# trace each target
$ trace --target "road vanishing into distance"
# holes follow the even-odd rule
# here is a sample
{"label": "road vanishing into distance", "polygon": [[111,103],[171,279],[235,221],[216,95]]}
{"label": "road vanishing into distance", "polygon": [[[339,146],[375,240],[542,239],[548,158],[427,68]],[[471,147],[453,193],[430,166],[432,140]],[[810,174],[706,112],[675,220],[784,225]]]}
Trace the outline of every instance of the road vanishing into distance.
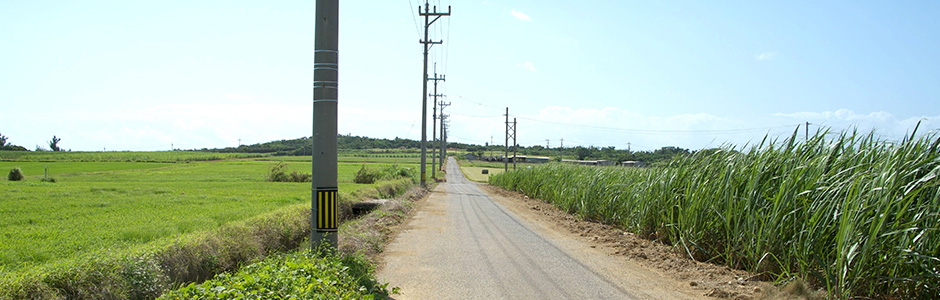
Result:
{"label": "road vanishing into distance", "polygon": [[532,218],[521,217],[498,202],[510,199],[486,193],[478,184],[465,179],[454,158],[448,158],[446,182],[438,185],[426,201],[420,204],[411,220],[407,221],[399,235],[385,248],[384,263],[378,274],[379,279],[400,288],[400,294],[391,296],[396,299],[698,299],[703,297],[679,283],[624,259],[608,255],[565,233],[554,230]]}

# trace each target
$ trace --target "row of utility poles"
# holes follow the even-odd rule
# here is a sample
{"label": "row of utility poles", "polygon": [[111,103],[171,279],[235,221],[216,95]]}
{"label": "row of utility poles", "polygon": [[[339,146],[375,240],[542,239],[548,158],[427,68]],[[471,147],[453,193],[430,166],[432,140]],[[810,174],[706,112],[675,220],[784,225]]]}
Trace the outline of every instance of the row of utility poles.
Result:
{"label": "row of utility poles", "polygon": [[[423,187],[427,185],[426,172],[427,140],[427,110],[428,82],[433,80],[435,90],[433,95],[434,99],[434,138],[436,139],[437,120],[438,118],[437,113],[438,97],[443,97],[437,91],[437,85],[438,81],[444,81],[444,74],[439,79],[435,69],[435,74],[434,78],[429,78],[428,73],[428,56],[430,48],[436,44],[442,44],[443,40],[434,41],[429,39],[429,27],[436,21],[442,17],[450,16],[451,10],[449,5],[447,12],[438,12],[435,5],[432,10],[428,2],[426,1],[423,12],[420,7],[418,10],[419,15],[424,17],[425,22],[424,31],[424,38],[418,42],[423,44],[424,49],[423,53],[424,57],[422,82],[423,86],[422,97],[422,121],[421,136],[420,183]],[[443,112],[444,102],[441,101],[441,140],[442,144],[444,140],[444,116]],[[435,160],[432,156],[432,178],[435,176]],[[440,160],[442,166],[445,153],[442,149]],[[440,146],[444,148],[446,144]],[[434,154],[432,149],[432,155]]]}
{"label": "row of utility poles", "polygon": [[[437,152],[439,152],[440,168],[443,169],[443,160],[445,156],[446,143],[444,138],[445,134],[444,126],[447,114],[446,116],[443,112],[443,108],[450,105],[450,102],[438,101],[438,98],[443,98],[445,95],[438,93],[438,81],[446,81],[444,74],[439,77],[436,71],[436,62],[435,65],[435,72],[433,78],[428,78],[428,80],[434,82],[434,91],[431,95],[434,99],[431,101],[434,103],[432,112],[433,126],[432,134],[433,138],[439,142],[438,147],[439,151],[432,151],[432,173],[431,178],[435,178],[435,171],[437,168],[435,165],[435,156]],[[440,127],[441,129],[440,134],[440,138],[438,138],[437,131],[437,120],[441,120]],[[440,105],[440,115],[436,114]],[[432,148],[434,147],[432,142]]]}
{"label": "row of utility poles", "polygon": [[[338,81],[338,13],[339,9],[338,0],[317,0],[315,16],[313,88],[312,160],[311,239],[311,247],[315,248],[322,244],[335,248],[337,244],[337,197],[338,193],[337,172],[337,133]],[[444,95],[437,93],[437,83],[444,80],[444,76],[437,77],[436,69],[434,78],[428,78],[428,55],[430,47],[444,42],[430,40],[428,32],[431,24],[442,17],[450,15],[450,5],[447,12],[438,12],[436,6],[431,10],[427,0],[423,11],[419,8],[419,14],[425,18],[425,26],[424,39],[419,41],[424,47],[424,64],[423,69],[421,167],[421,185],[426,187],[427,113],[428,81],[434,80],[434,98],[435,140],[437,136],[437,119],[441,119],[440,144],[440,162],[441,166],[446,153],[446,116],[442,109],[451,103],[437,100]],[[438,104],[441,108],[441,113],[438,118],[437,111]],[[435,166],[432,157],[432,178]]]}

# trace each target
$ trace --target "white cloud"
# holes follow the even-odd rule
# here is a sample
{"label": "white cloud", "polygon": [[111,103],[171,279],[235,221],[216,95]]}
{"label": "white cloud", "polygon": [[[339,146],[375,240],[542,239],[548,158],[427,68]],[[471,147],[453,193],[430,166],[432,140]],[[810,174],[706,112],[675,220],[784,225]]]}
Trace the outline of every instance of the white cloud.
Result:
{"label": "white cloud", "polygon": [[852,130],[857,129],[859,133],[867,133],[873,131],[881,137],[891,139],[900,139],[910,134],[919,121],[921,123],[918,133],[925,134],[932,130],[940,130],[940,115],[932,116],[916,116],[905,118],[899,118],[888,112],[882,111],[872,112],[867,114],[854,112],[848,109],[840,109],[833,111],[812,112],[778,113],[772,114],[773,117],[799,122],[811,122],[811,128],[828,128],[832,131]]}
{"label": "white cloud", "polygon": [[520,20],[527,21],[531,21],[531,18],[527,15],[524,13],[517,11],[513,9],[511,12],[512,16]]}
{"label": "white cloud", "polygon": [[[510,116],[518,118],[518,142],[523,145],[545,145],[545,140],[549,139],[552,146],[556,148],[562,138],[566,147],[587,146],[626,148],[629,143],[632,150],[654,150],[666,146],[676,146],[689,149],[700,149],[728,145],[743,147],[761,142],[766,136],[777,141],[790,137],[797,128],[801,139],[804,131],[802,123],[811,122],[810,135],[821,127],[835,133],[857,129],[860,134],[874,131],[879,139],[898,140],[910,134],[917,122],[922,121],[918,133],[922,135],[934,130],[940,130],[940,116],[899,118],[887,112],[857,113],[847,109],[818,112],[806,112],[753,115],[719,115],[704,113],[661,115],[654,115],[618,107],[591,108],[563,106],[547,106],[526,112],[519,110]],[[503,116],[491,112],[470,116],[454,112],[452,135],[456,141],[483,144],[493,136],[497,144],[503,144]]]}
{"label": "white cloud", "polygon": [[525,63],[521,65],[524,68],[530,71],[536,71],[536,69],[534,65],[535,64],[530,61],[526,61]]}
{"label": "white cloud", "polygon": [[755,54],[755,59],[760,60],[774,60],[777,54],[776,52],[764,52],[756,55]]}

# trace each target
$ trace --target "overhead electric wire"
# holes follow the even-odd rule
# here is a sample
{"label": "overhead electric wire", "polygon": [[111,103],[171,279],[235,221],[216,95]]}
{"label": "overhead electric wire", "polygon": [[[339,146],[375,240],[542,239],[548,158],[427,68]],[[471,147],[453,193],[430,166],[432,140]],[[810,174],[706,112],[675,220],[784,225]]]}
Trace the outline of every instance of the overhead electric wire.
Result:
{"label": "overhead electric wire", "polygon": [[502,115],[492,115],[488,116],[474,115],[469,115],[457,113],[448,113],[455,116],[459,116],[473,118],[500,118],[505,117]]}
{"label": "overhead electric wire", "polygon": [[[443,58],[444,62],[443,67],[443,72],[446,74],[448,64],[449,52],[449,44],[451,43],[448,43],[444,45],[444,53]],[[447,34],[444,36],[449,40],[450,36],[451,22],[452,17],[448,17],[450,18],[447,18]],[[448,1],[448,7],[450,7],[450,1]]]}
{"label": "overhead electric wire", "polygon": [[754,131],[760,131],[781,128],[794,127],[800,124],[793,124],[765,127],[731,129],[696,130],[675,130],[653,129],[636,129],[601,126],[578,124],[544,120],[527,117],[518,116],[517,118],[533,121],[560,125],[580,127],[598,130],[619,131],[640,134],[675,134],[698,133],[710,133],[714,134],[725,133],[740,133]]}
{"label": "overhead electric wire", "polygon": [[[421,32],[418,25],[417,20],[414,9],[415,7],[411,0],[409,0],[409,10],[410,10],[413,17],[413,20],[419,40],[421,39]],[[420,4],[418,7],[419,11],[420,9]]]}

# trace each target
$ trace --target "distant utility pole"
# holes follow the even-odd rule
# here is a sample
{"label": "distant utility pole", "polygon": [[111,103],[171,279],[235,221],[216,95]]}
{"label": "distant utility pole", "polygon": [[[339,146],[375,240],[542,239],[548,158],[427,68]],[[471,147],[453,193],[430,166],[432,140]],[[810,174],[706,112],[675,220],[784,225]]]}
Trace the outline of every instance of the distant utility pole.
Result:
{"label": "distant utility pole", "polygon": [[447,124],[449,115],[443,115],[441,116],[442,136],[442,141],[445,146],[441,149],[443,151],[441,157],[441,162],[440,166],[443,171],[443,160],[445,156],[446,158],[447,132],[447,128],[448,128]]}
{"label": "distant utility pole", "polygon": [[505,130],[506,128],[505,137],[505,152],[503,160],[504,162],[504,171],[508,171],[508,148],[509,132],[508,111],[508,107],[506,107],[505,120]]}
{"label": "distant utility pole", "polygon": [[445,131],[444,127],[445,125],[444,121],[448,116],[443,113],[444,108],[451,105],[451,102],[446,102],[440,101],[438,104],[441,109],[440,113],[441,123],[441,131],[440,142],[441,144],[439,148],[440,152],[440,160],[439,167],[443,170],[443,166],[446,155],[447,144],[445,136]]}
{"label": "distant utility pole", "polygon": [[424,57],[423,69],[422,116],[422,136],[421,147],[420,172],[421,176],[420,183],[422,186],[426,186],[426,162],[427,142],[426,127],[427,129],[426,119],[428,88],[428,55],[430,47],[436,44],[442,44],[444,41],[431,41],[428,34],[429,28],[431,24],[443,16],[449,16],[451,8],[448,5],[448,13],[437,12],[436,7],[431,11],[427,0],[423,12],[418,8],[419,15],[425,17],[425,24],[424,39],[419,41],[423,45],[424,49],[423,53]]}
{"label": "distant utility pole", "polygon": [[337,174],[337,133],[338,73],[338,0],[317,0],[315,18],[315,41],[313,95],[312,160],[312,186],[311,249],[325,242],[333,248],[337,248],[337,197],[338,193]]}
{"label": "distant utility pole", "polygon": [[[440,78],[436,72],[436,62],[435,65],[434,77],[427,79],[434,82],[434,91],[431,96],[435,99],[432,100],[434,109],[432,115],[433,122],[432,123],[432,140],[438,140],[437,129],[437,121],[438,117],[437,113],[438,97],[444,97],[440,93],[439,95],[437,89],[438,85],[438,81],[444,81],[445,76],[441,74]],[[432,144],[432,178],[434,178],[436,169],[435,164],[435,153],[433,143]],[[443,106],[441,106],[441,115],[443,115]],[[443,150],[439,152],[443,155]],[[443,164],[443,160],[441,160],[441,165]],[[443,129],[443,122],[441,127]],[[443,130],[441,135],[443,137]]]}
{"label": "distant utility pole", "polygon": [[514,171],[516,169],[517,157],[516,153],[518,145],[517,140],[517,125],[516,118],[514,118],[513,121],[512,131],[513,141],[513,167]]}
{"label": "distant utility pole", "polygon": [[627,144],[628,148],[627,146],[627,151],[630,152],[631,150],[631,144],[629,141]]}
{"label": "distant utility pole", "polygon": [[550,143],[549,145],[550,140],[548,139],[544,140],[546,141],[546,149],[550,149]]}
{"label": "distant utility pole", "polygon": [[[431,117],[434,121],[433,125],[434,129],[432,131],[431,140],[438,140],[437,129],[437,121],[438,117],[437,110],[437,105],[441,104],[441,116],[444,116],[444,103],[442,100],[439,104],[436,98],[445,96],[437,93],[437,82],[444,80],[445,75],[437,76],[437,63],[434,63],[434,78],[427,78],[434,81],[434,94],[430,95],[435,99],[431,100],[434,104],[434,113]],[[435,161],[434,156],[434,147],[432,142],[431,151],[431,178],[434,178],[434,170],[436,169],[434,165]],[[444,122],[442,119],[441,124],[441,137],[439,141],[444,141]],[[444,160],[442,157],[441,162],[441,168],[443,168]],[[444,155],[444,150],[439,148],[441,155]],[[437,147],[441,147],[439,143]]]}
{"label": "distant utility pole", "polygon": [[810,124],[811,126],[811,123],[807,121],[806,123],[805,121],[805,141],[809,142],[808,141],[808,128]]}
{"label": "distant utility pole", "polygon": [[[515,148],[515,141],[516,143],[515,134],[515,117],[513,123],[510,123],[508,117],[508,112],[509,110],[507,106],[506,111],[506,119],[505,123],[506,125],[505,144],[504,167],[504,171],[508,171],[508,166],[509,142],[510,136],[513,140],[513,148]],[[515,169],[515,157],[513,158],[514,164]],[[515,156],[515,150],[513,150],[514,154]]]}

